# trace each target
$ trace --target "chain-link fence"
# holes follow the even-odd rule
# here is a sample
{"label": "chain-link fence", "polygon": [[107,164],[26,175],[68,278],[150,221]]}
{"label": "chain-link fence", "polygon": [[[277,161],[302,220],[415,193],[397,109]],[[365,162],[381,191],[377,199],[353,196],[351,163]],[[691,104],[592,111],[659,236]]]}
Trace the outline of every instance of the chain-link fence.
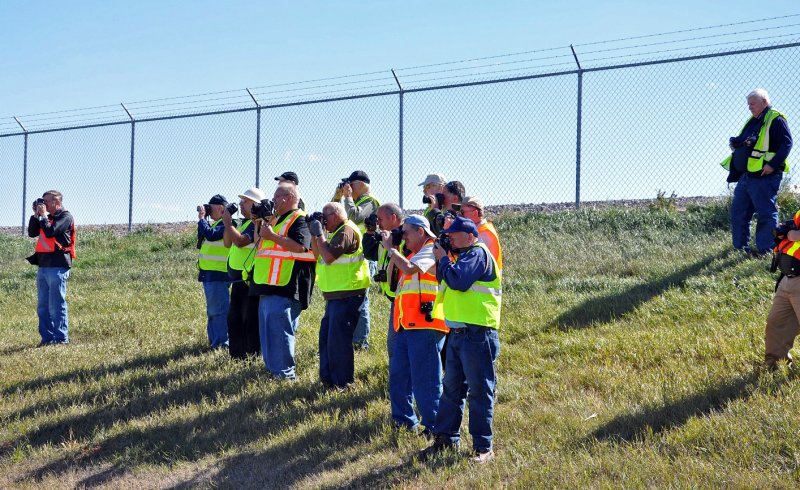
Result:
{"label": "chain-link fence", "polygon": [[472,59],[455,66],[418,67],[261,88],[45,114],[0,121],[0,166],[6,182],[0,210],[0,226],[26,225],[31,201],[49,188],[59,189],[79,224],[170,222],[193,220],[196,206],[218,192],[231,199],[254,184],[272,194],[273,177],[290,170],[299,174],[301,194],[310,210],[317,210],[331,197],[339,180],[359,168],[371,176],[373,193],[384,202],[393,201],[412,209],[422,207],[419,183],[433,171],[464,183],[468,194],[481,196],[488,205],[569,202],[653,198],[660,191],[681,196],[715,196],[726,192],[725,174],[718,164],[726,155],[728,137],[737,133],[749,115],[744,96],[755,87],[767,87],[777,108],[792,117],[800,112],[800,91],[796,79],[800,42],[782,42],[671,58],[647,59],[648,54],[590,58],[603,50],[586,49],[586,62],[570,47],[536,58],[538,66],[517,67],[515,59],[481,64]]}

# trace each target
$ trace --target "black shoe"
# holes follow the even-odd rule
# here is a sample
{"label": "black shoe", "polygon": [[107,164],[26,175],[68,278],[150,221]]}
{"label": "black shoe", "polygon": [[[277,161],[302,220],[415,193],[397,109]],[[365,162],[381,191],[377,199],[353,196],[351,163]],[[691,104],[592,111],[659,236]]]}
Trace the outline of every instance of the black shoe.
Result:
{"label": "black shoe", "polygon": [[449,449],[458,449],[458,443],[453,443],[446,438],[437,436],[431,446],[419,452],[418,457],[421,462],[426,462],[431,460],[440,453]]}
{"label": "black shoe", "polygon": [[39,348],[50,345],[52,345],[53,341],[45,341],[43,340],[35,347]]}

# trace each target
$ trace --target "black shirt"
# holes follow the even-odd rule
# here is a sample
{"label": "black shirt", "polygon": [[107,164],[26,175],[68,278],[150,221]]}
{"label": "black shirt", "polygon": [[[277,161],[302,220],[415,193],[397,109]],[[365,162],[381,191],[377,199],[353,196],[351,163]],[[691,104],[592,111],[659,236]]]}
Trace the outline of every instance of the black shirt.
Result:
{"label": "black shirt", "polygon": [[[63,247],[69,247],[72,243],[72,228],[74,221],[70,213],[66,209],[62,208],[46,217],[31,216],[28,227],[28,235],[31,237],[38,237],[41,229],[47,238],[54,238]],[[52,252],[36,252],[33,257],[35,257],[35,263],[40,267],[49,267],[70,268],[72,261],[71,257],[68,251],[56,250]]]}

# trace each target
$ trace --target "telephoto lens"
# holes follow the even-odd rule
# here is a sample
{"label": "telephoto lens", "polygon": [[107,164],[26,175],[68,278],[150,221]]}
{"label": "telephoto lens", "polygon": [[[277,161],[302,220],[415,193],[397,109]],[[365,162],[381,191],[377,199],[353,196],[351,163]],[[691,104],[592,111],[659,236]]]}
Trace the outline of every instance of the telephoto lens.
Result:
{"label": "telephoto lens", "polygon": [[254,203],[251,209],[251,214],[256,217],[262,219],[269,219],[274,213],[274,202],[269,199],[264,199],[259,202]]}
{"label": "telephoto lens", "polygon": [[229,203],[226,207],[226,209],[230,215],[233,215],[237,213],[239,209],[236,203]]}

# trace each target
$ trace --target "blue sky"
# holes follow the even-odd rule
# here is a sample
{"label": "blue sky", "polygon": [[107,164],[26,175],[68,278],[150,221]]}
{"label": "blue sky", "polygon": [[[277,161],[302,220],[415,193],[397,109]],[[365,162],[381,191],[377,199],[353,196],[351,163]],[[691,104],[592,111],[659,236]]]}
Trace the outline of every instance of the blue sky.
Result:
{"label": "blue sky", "polygon": [[[0,121],[14,116],[228,90],[376,71],[435,63],[687,29],[799,13],[797,2],[775,0],[764,9],[745,1],[675,1],[658,3],[637,1],[505,2],[439,1],[373,2],[137,1],[8,1],[0,3],[0,29],[4,39],[0,62]],[[523,87],[511,86],[486,90],[486,97],[439,92],[407,98],[406,194],[416,192],[415,184],[429,171],[440,170],[454,178],[464,160],[484,160],[501,173],[520,172],[520,178],[508,180],[523,191],[555,170],[522,164],[538,147],[522,143],[545,139],[552,128],[529,119],[539,113],[574,112],[575,77]],[[196,121],[180,127],[163,123],[137,126],[138,166],[135,221],[190,219],[195,202],[222,190],[231,197],[252,183],[250,140],[254,138],[254,113],[211,121]],[[356,165],[376,174],[396,167],[396,99],[364,101],[345,119],[321,106],[278,111],[263,125],[262,188],[271,189],[271,177],[290,168],[301,174],[301,189],[314,206],[323,202],[330,184]],[[121,222],[127,219],[129,127],[59,134],[31,142],[28,196],[60,184],[51,182],[46,168],[68,161],[76,180],[66,187],[73,197],[70,205],[86,218],[95,208],[89,200],[74,198],[108,186],[117,190],[103,193],[116,211],[88,218],[88,222]],[[723,111],[724,124],[713,125],[706,136],[721,146],[708,151],[709,158],[723,157],[725,136],[739,126],[746,115],[743,95],[750,88],[769,82],[756,76],[725,86],[725,75],[703,66],[692,68],[691,87],[716,92],[701,103],[703,111],[729,101]],[[597,140],[609,148],[624,144],[605,134],[606,114],[615,112],[614,77],[596,76],[600,86],[587,76],[586,146]],[[505,192],[504,202],[568,201],[574,198],[574,172],[567,171],[529,194]],[[1,224],[19,224],[19,141],[0,141],[0,166],[9,168],[12,205],[3,208]],[[602,183],[609,160],[595,153],[586,153],[586,174],[597,179],[584,185],[588,199],[616,198],[613,188],[592,189]],[[567,168],[574,160],[574,132],[565,121],[552,151],[561,156],[552,165]],[[652,71],[662,81],[648,89],[672,94],[666,104],[685,111],[696,105],[663,80],[673,75]],[[501,202],[499,195],[490,197],[481,166],[458,177],[490,201]],[[243,169],[222,185],[211,174],[223,159]],[[660,184],[658,172],[651,180],[628,183],[652,198]],[[376,185],[386,201],[397,199],[397,182],[381,182]],[[195,189],[176,191],[174,186],[191,174]],[[447,137],[460,138],[468,144],[442,139],[441,126],[454,126]],[[225,144],[209,140],[209,134],[230,134]],[[520,135],[513,134],[515,122],[532,124]],[[698,192],[692,182],[679,187],[679,194]],[[647,107],[647,92],[630,103]],[[491,121],[497,138],[487,137],[486,119]],[[364,133],[350,141],[342,139],[354,133]],[[503,120],[503,114],[516,114],[514,120]],[[633,158],[642,161],[651,158],[644,153]]]}

